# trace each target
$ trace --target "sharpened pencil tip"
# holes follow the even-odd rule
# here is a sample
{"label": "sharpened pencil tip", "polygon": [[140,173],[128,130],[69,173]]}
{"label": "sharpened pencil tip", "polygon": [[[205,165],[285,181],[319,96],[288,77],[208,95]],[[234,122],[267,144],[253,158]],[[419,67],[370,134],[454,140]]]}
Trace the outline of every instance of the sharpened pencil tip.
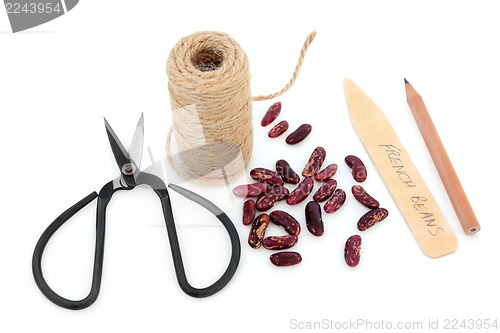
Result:
{"label": "sharpened pencil tip", "polygon": [[406,78],[404,78],[405,84],[409,84],[409,83]]}

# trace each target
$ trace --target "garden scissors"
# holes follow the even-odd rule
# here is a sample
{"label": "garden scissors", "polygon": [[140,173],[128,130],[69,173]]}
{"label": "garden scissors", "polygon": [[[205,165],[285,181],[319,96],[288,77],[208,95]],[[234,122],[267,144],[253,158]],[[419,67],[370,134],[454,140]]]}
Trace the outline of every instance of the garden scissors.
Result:
{"label": "garden scissors", "polygon": [[[209,296],[219,291],[228,283],[235,273],[240,259],[241,247],[237,232],[233,224],[226,214],[213,203],[199,195],[174,184],[169,184],[168,187],[207,209],[219,219],[226,229],[229,235],[232,247],[230,262],[224,274],[213,284],[205,288],[194,288],[188,283],[184,268],[173,216],[172,208],[167,187],[161,178],[153,174],[141,171],[140,164],[142,157],[144,130],[143,114],[141,115],[128,152],[124,147],[105,118],[105,126],[112,151],[121,173],[117,178],[104,185],[98,195],[95,191],[65,211],[48,226],[41,236],[35,248],[32,261],[32,268],[35,281],[42,293],[55,304],[64,308],[76,310],[86,308],[94,303],[99,294],[102,275],[104,247],[106,208],[114,192],[121,190],[130,190],[139,185],[149,185],[160,198],[178,282],[182,290],[188,295],[199,298]],[[57,230],[76,213],[97,198],[96,237],[93,273],[90,294],[81,300],[69,300],[55,293],[48,285],[43,276],[41,265],[43,252],[48,242]]]}

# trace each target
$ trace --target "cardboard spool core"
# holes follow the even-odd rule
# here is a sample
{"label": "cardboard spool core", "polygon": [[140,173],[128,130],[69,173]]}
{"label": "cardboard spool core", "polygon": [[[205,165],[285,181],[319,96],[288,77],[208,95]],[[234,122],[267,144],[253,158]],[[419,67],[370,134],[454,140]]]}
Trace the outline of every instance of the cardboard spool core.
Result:
{"label": "cardboard spool core", "polygon": [[195,68],[202,72],[214,71],[220,68],[224,62],[224,58],[221,52],[214,48],[210,49],[203,49],[193,56],[192,62]]}

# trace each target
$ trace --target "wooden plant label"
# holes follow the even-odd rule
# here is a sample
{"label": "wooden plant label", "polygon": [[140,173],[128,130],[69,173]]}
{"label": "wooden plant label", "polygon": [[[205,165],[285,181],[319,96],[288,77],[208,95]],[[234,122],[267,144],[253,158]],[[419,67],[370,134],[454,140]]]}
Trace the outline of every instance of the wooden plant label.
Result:
{"label": "wooden plant label", "polygon": [[429,190],[382,110],[351,80],[345,78],[344,83],[345,94],[352,124],[375,165],[423,252],[429,257],[436,258],[454,252],[458,243],[457,239]]}

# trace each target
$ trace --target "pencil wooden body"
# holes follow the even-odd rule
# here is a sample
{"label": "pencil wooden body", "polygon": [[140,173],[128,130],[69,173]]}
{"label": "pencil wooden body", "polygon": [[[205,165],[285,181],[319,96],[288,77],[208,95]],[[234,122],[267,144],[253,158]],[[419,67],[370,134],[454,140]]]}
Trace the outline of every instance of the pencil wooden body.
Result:
{"label": "pencil wooden body", "polygon": [[426,107],[421,96],[415,90],[407,81],[405,85],[407,97],[407,101],[436,168],[437,170],[464,231],[467,235],[471,235],[480,230],[480,226],[473,210],[461,184],[454,168],[441,140],[439,135]]}

